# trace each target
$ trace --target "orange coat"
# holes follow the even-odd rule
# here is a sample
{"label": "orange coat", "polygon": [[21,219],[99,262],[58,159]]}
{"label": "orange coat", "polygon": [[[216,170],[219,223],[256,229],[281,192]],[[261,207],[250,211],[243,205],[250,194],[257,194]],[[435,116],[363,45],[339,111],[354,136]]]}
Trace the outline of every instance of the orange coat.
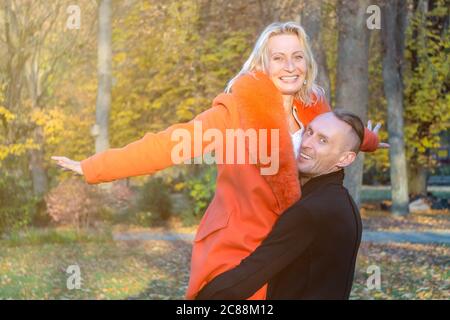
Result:
{"label": "orange coat", "polygon": [[[201,121],[203,131],[214,127],[224,133],[226,129],[248,128],[261,129],[279,129],[279,171],[274,175],[260,175],[260,164],[218,164],[216,191],[213,199],[206,211],[196,233],[192,254],[190,280],[185,298],[193,299],[201,288],[216,276],[236,266],[258,246],[269,232],[280,214],[300,198],[300,187],[291,138],[288,130],[282,103],[282,96],[268,77],[260,72],[255,74],[242,76],[234,85],[231,94],[222,93],[215,98],[211,108],[198,115],[195,119],[187,123],[176,124],[157,134],[149,133],[139,140],[119,149],[111,149],[92,156],[81,163],[85,178],[88,183],[99,183],[132,176],[150,174],[174,164],[171,159],[171,150],[179,142],[171,141],[171,133],[176,129],[183,128],[194,134],[194,120]],[[318,114],[330,111],[328,104],[323,100],[308,107],[297,101],[295,103],[300,121],[306,126]],[[378,143],[377,136],[367,133],[364,145],[366,151],[375,150]],[[256,293],[249,299],[264,299],[266,290],[266,285]],[[193,157],[199,156],[196,152],[192,141]]]}

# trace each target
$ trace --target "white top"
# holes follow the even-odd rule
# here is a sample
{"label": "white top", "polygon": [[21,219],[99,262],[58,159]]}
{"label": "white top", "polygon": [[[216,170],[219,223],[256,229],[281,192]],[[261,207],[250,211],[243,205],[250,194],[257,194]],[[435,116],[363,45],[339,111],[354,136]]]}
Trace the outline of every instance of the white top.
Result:
{"label": "white top", "polygon": [[299,155],[303,132],[304,130],[304,126],[297,116],[297,110],[295,106],[292,109],[292,111],[294,118],[300,127],[300,129],[293,134],[291,134],[292,142],[294,151],[295,159],[297,159],[298,155]]}
{"label": "white top", "polygon": [[293,134],[291,134],[292,142],[294,151],[295,159],[298,157],[300,149],[302,139],[303,129],[301,129],[299,130]]}

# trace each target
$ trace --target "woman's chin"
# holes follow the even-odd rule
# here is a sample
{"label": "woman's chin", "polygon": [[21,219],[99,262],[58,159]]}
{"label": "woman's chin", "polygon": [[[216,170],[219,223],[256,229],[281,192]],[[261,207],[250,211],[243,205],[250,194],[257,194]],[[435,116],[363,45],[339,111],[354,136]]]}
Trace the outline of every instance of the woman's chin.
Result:
{"label": "woman's chin", "polygon": [[300,89],[296,89],[298,90],[280,90],[281,94],[284,95],[290,95],[295,96]]}
{"label": "woman's chin", "polygon": [[281,95],[294,95],[301,90],[301,86],[293,85],[284,85],[282,86],[278,86],[278,90],[283,94]]}

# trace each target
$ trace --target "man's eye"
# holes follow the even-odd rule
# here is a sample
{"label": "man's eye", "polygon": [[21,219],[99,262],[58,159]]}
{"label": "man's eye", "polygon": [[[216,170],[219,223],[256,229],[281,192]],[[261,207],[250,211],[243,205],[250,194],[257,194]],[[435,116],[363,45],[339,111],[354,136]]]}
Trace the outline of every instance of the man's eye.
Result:
{"label": "man's eye", "polygon": [[327,140],[325,138],[321,138],[320,141],[322,143],[327,143]]}
{"label": "man's eye", "polygon": [[307,134],[311,136],[312,134],[312,130],[307,130]]}

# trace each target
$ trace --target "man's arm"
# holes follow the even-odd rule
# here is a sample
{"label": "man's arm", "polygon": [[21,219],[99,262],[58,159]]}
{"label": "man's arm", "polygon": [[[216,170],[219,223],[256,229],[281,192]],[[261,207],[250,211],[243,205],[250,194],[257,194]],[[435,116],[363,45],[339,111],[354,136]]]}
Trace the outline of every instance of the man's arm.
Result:
{"label": "man's arm", "polygon": [[249,256],[241,261],[238,266],[217,276],[200,291],[196,298],[197,300],[216,299],[232,299],[239,300],[248,298],[252,295],[273,277],[287,266],[305,250],[310,245],[314,238],[316,226],[315,227],[314,218],[304,206],[298,202],[281,215],[270,233],[258,248]]}

